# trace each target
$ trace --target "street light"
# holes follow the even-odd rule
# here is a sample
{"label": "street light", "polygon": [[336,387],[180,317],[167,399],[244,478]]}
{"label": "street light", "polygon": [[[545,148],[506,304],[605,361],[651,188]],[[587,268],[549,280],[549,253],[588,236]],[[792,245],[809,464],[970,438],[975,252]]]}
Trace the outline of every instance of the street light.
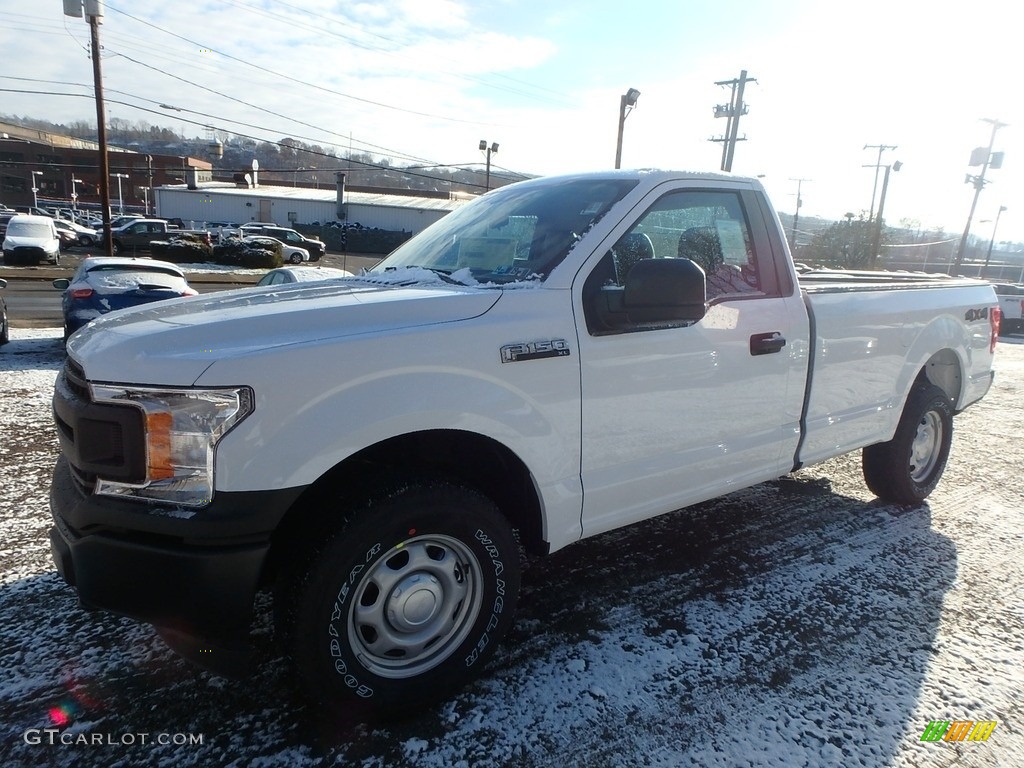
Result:
{"label": "street light", "polygon": [[77,201],[78,197],[76,189],[76,183],[84,183],[83,180],[75,178],[74,174],[72,174],[71,182],[72,184],[72,192],[71,197],[73,210],[77,211]]}
{"label": "street light", "polygon": [[640,95],[640,91],[634,88],[629,88],[626,93],[620,97],[620,106],[618,122],[618,130],[615,161],[615,169],[621,168],[621,159],[623,138],[624,122],[627,115],[635,106]]}
{"label": "street light", "polygon": [[38,196],[37,177],[43,175],[43,171],[31,171],[32,177],[33,207],[38,207]]}
{"label": "street light", "polygon": [[1002,212],[1007,210],[1007,206],[1000,206],[998,209],[996,218],[994,224],[984,266],[984,270],[987,271],[987,270],[992,252],[1000,217]]}
{"label": "street light", "polygon": [[498,152],[499,145],[496,142],[488,145],[486,140],[480,140],[479,145],[479,149],[486,152],[486,165],[485,188],[485,192],[489,190],[490,171],[491,161],[491,154]]}
{"label": "street light", "polygon": [[124,213],[123,208],[122,183],[121,179],[128,179],[130,175],[121,173],[111,173],[111,177],[117,178],[118,182],[119,215]]}

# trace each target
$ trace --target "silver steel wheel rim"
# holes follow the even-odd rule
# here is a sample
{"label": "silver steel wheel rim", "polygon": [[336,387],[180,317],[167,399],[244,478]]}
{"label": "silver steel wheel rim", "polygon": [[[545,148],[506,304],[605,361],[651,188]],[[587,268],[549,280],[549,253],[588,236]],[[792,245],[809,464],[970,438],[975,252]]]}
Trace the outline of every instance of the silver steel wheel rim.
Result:
{"label": "silver steel wheel rim", "polygon": [[357,585],[348,614],[347,628],[350,645],[360,663],[373,674],[392,679],[410,678],[434,668],[452,655],[465,639],[480,613],[483,595],[480,562],[471,550],[455,538],[437,534],[417,537],[404,541],[375,562]]}
{"label": "silver steel wheel rim", "polygon": [[944,427],[940,414],[935,411],[929,411],[922,418],[918,425],[917,431],[911,448],[910,477],[916,483],[921,483],[927,480],[933,471],[939,459]]}

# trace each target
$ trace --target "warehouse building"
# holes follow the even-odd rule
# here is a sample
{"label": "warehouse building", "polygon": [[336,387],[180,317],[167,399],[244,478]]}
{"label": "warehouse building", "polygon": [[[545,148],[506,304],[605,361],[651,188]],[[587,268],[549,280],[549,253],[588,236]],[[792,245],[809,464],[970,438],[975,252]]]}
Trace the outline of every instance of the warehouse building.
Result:
{"label": "warehouse building", "polygon": [[338,173],[334,189],[315,189],[297,186],[263,186],[258,184],[258,174],[254,171],[249,180],[241,184],[226,182],[203,182],[193,173],[185,184],[163,186],[155,190],[157,215],[164,218],[175,218],[198,225],[204,222],[272,222],[280,226],[344,224],[416,234],[473,197],[462,195],[425,196],[421,193],[405,194],[398,190],[360,191],[345,188],[345,173]]}

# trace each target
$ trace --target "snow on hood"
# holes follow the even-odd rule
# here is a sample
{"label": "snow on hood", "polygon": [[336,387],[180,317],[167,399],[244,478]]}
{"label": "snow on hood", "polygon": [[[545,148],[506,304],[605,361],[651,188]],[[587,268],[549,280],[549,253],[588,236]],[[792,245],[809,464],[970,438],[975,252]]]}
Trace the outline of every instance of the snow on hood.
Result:
{"label": "snow on hood", "polygon": [[399,287],[356,278],[344,278],[315,282],[225,291],[184,299],[173,299],[112,312],[94,320],[68,340],[68,354],[82,365],[89,380],[171,386],[191,386],[214,361],[261,353],[276,347],[467,319],[486,313],[501,296],[501,291],[476,289],[440,282]]}

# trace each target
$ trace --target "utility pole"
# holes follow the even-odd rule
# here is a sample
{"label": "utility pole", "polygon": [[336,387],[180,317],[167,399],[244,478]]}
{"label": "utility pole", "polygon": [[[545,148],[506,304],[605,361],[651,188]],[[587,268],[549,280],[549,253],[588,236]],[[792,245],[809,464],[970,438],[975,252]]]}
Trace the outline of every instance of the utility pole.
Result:
{"label": "utility pole", "polygon": [[995,240],[997,230],[1001,213],[1007,210],[1007,207],[1001,205],[998,209],[990,241],[988,248],[984,268],[988,269]]}
{"label": "utility pole", "polygon": [[[950,274],[957,274],[962,265],[963,259],[973,217],[981,191],[986,183],[985,175],[993,160],[993,147],[996,134],[999,129],[1008,125],[997,120],[989,119],[982,120],[992,125],[992,132],[987,150],[978,147],[972,154],[972,161],[975,155],[980,152],[984,153],[981,172],[978,176],[966,175],[965,183],[974,183],[975,192],[964,232],[960,241],[954,261],[950,268]],[[999,167],[1001,163],[1001,156],[998,163],[995,167]],[[972,165],[979,164],[971,162]]]}
{"label": "utility pole", "polygon": [[803,181],[811,181],[811,179],[797,178],[798,179],[790,178],[789,181],[796,181],[798,185],[796,196],[797,198],[795,211],[793,219],[791,234],[791,251],[795,252],[797,229],[800,208],[802,205],[801,190]]}
{"label": "utility pole", "polygon": [[868,268],[873,270],[877,268],[877,263],[881,242],[882,229],[884,220],[883,215],[887,189],[890,176],[890,170],[899,171],[902,165],[901,161],[897,161],[891,165],[886,165],[881,194],[879,201],[878,214],[874,227],[871,250],[869,254],[869,259]]}
{"label": "utility pole", "polygon": [[748,107],[743,101],[744,90],[747,82],[757,82],[755,78],[747,78],[747,70],[742,70],[738,79],[715,82],[719,86],[731,86],[731,97],[728,105],[716,105],[714,109],[715,118],[728,117],[725,134],[721,137],[709,140],[723,143],[723,150],[721,166],[722,171],[731,172],[736,142],[740,140],[746,140],[745,135],[742,139],[738,137],[739,118],[748,112]]}
{"label": "utility pole", "polygon": [[882,162],[882,153],[888,149],[896,149],[898,145],[887,145],[881,144],[879,145],[865,145],[863,149],[878,149],[878,158],[877,162],[874,166],[866,165],[861,167],[875,167],[875,172],[871,204],[868,221],[870,223],[874,217],[874,209],[876,196],[878,185],[878,177],[879,169],[883,167]]}
{"label": "utility pole", "polygon": [[112,256],[110,197],[109,178],[110,173],[107,146],[105,109],[103,92],[99,35],[99,27],[103,14],[103,4],[101,0],[63,0],[64,15],[81,18],[83,14],[83,7],[89,23],[91,36],[91,55],[93,67],[99,153],[100,194],[102,206],[104,248],[107,256]]}

